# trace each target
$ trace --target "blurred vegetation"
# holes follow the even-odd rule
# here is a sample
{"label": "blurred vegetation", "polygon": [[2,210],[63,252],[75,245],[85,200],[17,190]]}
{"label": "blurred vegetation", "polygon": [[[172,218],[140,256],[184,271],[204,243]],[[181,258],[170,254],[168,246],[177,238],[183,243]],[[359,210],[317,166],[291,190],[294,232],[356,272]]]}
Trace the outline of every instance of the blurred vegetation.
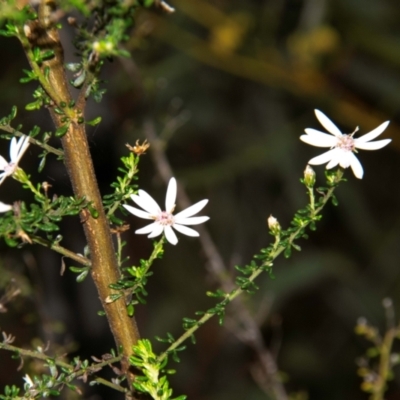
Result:
{"label": "blurred vegetation", "polygon": [[[118,166],[118,157],[127,153],[124,144],[146,138],[146,122],[155,126],[176,177],[184,185],[193,201],[210,198],[205,214],[211,217],[207,225],[224,261],[234,273],[234,265],[243,264],[269,241],[266,219],[272,213],[284,227],[296,210],[308,201],[299,180],[308,160],[318,152],[298,140],[305,127],[319,128],[312,109],[321,109],[346,133],[359,126],[361,135],[389,118],[392,122],[382,136],[393,138],[391,145],[377,153],[362,152],[359,157],[366,172],[361,182],[346,171],[347,182],[337,192],[339,207],[328,207],[314,234],[290,260],[281,260],[274,266],[275,279],[260,278],[258,294],[246,300],[259,322],[266,345],[275,357],[287,390],[296,399],[353,400],[369,398],[360,390],[361,378],[357,376],[356,360],[369,344],[353,332],[357,319],[362,316],[384,330],[385,318],[381,299],[391,296],[395,308],[400,309],[400,224],[398,179],[400,142],[400,9],[394,0],[214,0],[173,0],[176,13],[169,15],[153,11],[141,11],[126,47],[133,58],[112,60],[104,72],[108,90],[101,104],[90,103],[87,120],[102,114],[103,122],[89,133],[102,192],[107,193]],[[0,284],[6,292],[10,276],[22,290],[1,317],[0,328],[17,336],[19,344],[51,341],[70,353],[79,348],[89,356],[114,346],[104,321],[97,314],[96,292],[88,280],[77,286],[71,273],[60,277],[61,258],[43,249],[30,247],[18,252],[2,246]],[[238,341],[230,330],[219,329],[215,320],[198,332],[196,347],[190,344],[173,378],[174,392],[187,394],[191,400],[269,399],[257,381],[254,353]],[[169,246],[162,261],[155,265],[155,274],[150,283],[148,305],[137,308],[141,336],[151,339],[168,331],[178,335],[180,318],[211,305],[203,293],[216,287],[207,270],[207,261],[198,241],[182,237],[177,247]],[[1,55],[0,106],[6,116],[12,106],[29,102],[30,90],[17,84],[27,63],[16,40],[0,38]],[[149,154],[141,163],[140,186],[162,201],[166,188]],[[64,170],[49,158],[44,173],[36,177],[52,184],[53,193],[70,193]],[[83,234],[79,223],[65,221],[65,246],[83,254]],[[133,260],[149,254],[152,245],[145,236],[135,237],[132,228],[124,237],[134,244],[128,249]],[[14,375],[10,354],[0,354],[0,385],[21,382],[22,371]],[[21,107],[17,119],[27,128],[37,124],[51,130],[51,122],[45,113],[25,113]],[[1,201],[12,201],[20,195],[17,183],[9,179],[2,187]],[[390,384],[387,400],[400,398],[400,372]],[[75,60],[67,26],[63,38],[68,63]],[[83,398],[111,398],[109,393],[92,392]],[[33,175],[37,165],[28,166],[28,156],[21,162]],[[131,228],[141,227],[141,221],[131,218]],[[323,166],[315,169],[322,184]],[[9,143],[3,142],[0,153],[6,154]]]}

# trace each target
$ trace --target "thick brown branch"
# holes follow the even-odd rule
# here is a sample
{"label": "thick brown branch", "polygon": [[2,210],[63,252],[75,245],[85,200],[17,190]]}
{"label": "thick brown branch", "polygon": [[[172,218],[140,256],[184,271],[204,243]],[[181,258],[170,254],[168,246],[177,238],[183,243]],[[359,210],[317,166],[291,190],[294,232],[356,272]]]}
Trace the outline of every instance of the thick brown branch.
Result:
{"label": "thick brown branch", "polygon": [[[75,195],[79,198],[85,197],[86,200],[91,202],[98,214],[95,219],[86,209],[82,212],[81,217],[90,251],[92,267],[91,272],[118,348],[122,346],[123,362],[123,369],[125,373],[129,367],[127,357],[132,354],[132,346],[138,342],[139,334],[134,319],[128,317],[123,298],[107,305],[105,300],[112,292],[108,285],[116,282],[120,276],[107,218],[104,212],[90,153],[84,124],[79,124],[75,116],[80,116],[80,111],[66,107],[65,112],[70,119],[69,128],[62,140],[65,164],[70,177]],[[49,67],[49,73],[40,75],[39,80],[49,96],[58,107],[61,103],[70,104],[71,98],[63,64],[63,51],[57,29],[47,25],[46,19],[40,18],[27,29],[27,41],[23,41],[28,58],[34,70],[40,68],[43,73]],[[29,56],[33,47],[38,47],[42,50],[53,50],[55,55],[51,60],[43,62],[39,67]],[[62,118],[50,108],[50,112],[57,129],[63,125]],[[47,5],[43,0],[40,7],[44,9]],[[42,11],[39,15],[44,15],[47,13]]]}

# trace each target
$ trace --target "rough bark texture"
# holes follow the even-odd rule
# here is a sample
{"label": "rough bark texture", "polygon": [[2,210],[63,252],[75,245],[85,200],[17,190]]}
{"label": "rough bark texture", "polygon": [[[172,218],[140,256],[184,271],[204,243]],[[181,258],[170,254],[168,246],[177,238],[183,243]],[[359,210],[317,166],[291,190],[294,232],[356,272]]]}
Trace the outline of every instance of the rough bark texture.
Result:
{"label": "rough bark texture", "polygon": [[[132,354],[132,345],[136,344],[139,338],[138,330],[134,319],[128,317],[123,298],[109,304],[104,301],[112,292],[108,285],[116,282],[120,276],[108,222],[103,208],[87,140],[84,123],[78,124],[78,118],[82,116],[83,111],[72,108],[64,107],[65,112],[71,120],[68,131],[62,139],[65,157],[65,165],[70,177],[75,196],[79,198],[83,197],[92,204],[93,208],[99,213],[96,219],[86,209],[80,214],[90,252],[92,266],[91,270],[93,279],[96,286],[112,332],[118,347],[122,347],[124,358],[122,365],[124,372],[128,369],[127,357]],[[24,30],[28,40],[23,45],[33,68],[37,68],[30,58],[30,50],[36,46],[44,50],[52,49],[56,56],[40,65],[40,69],[43,73],[46,67],[51,67],[46,82],[41,81],[42,85],[52,100],[59,106],[63,102],[69,104],[72,99],[68,89],[68,84],[64,68],[63,51],[57,29],[51,26],[51,22],[48,17],[52,3],[42,2],[38,20],[33,22]],[[57,128],[63,125],[61,116],[50,107],[50,112]]]}

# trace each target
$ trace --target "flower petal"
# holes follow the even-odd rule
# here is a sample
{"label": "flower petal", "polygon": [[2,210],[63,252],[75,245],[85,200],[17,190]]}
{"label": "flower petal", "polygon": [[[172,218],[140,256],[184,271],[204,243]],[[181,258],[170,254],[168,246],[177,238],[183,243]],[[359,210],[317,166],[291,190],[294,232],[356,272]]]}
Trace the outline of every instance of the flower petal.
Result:
{"label": "flower petal", "polygon": [[195,225],[203,223],[210,219],[209,217],[205,216],[198,217],[184,218],[181,217],[177,218],[176,216],[174,217],[175,223],[182,225]]}
{"label": "flower petal", "polygon": [[139,190],[137,195],[132,195],[131,198],[134,202],[146,211],[153,215],[156,215],[161,212],[161,209],[153,198],[143,190]]}
{"label": "flower petal", "polygon": [[176,198],[177,192],[177,185],[176,180],[175,178],[171,178],[168,185],[166,196],[165,205],[165,209],[168,213],[172,213],[175,207]]}
{"label": "flower petal", "polygon": [[203,209],[208,202],[208,199],[204,199],[204,200],[198,202],[182,211],[175,215],[175,221],[177,218],[180,219],[190,217],[194,215]]}
{"label": "flower petal", "polygon": [[350,167],[352,162],[353,162],[353,158],[354,154],[350,151],[348,151],[340,150],[339,160],[339,164],[342,168],[346,168]]}
{"label": "flower petal", "polygon": [[355,147],[359,149],[366,150],[375,150],[383,148],[385,146],[391,142],[391,139],[385,139],[373,142],[362,142],[360,143],[357,138],[355,141]]}
{"label": "flower petal", "polygon": [[173,227],[175,229],[179,232],[185,235],[193,237],[197,237],[200,236],[198,232],[191,228],[178,224],[174,224]]}
{"label": "flower petal", "polygon": [[308,164],[314,165],[318,165],[326,163],[331,161],[334,159],[339,158],[340,161],[340,154],[338,154],[338,150],[339,149],[335,148],[324,153],[319,156],[315,157],[310,160],[309,160]]}
{"label": "flower petal", "polygon": [[331,138],[335,137],[337,137],[331,134],[328,134],[325,132],[320,131],[312,128],[306,128],[304,131],[308,134],[306,135],[315,136],[325,135]]}
{"label": "flower petal", "polygon": [[11,159],[13,162],[18,163],[28,148],[30,144],[28,136],[25,135],[21,137],[17,144],[17,154],[15,160],[13,159]]}
{"label": "flower petal", "polygon": [[335,167],[339,164],[340,160],[338,157],[336,157],[332,159],[331,160],[326,166],[326,169],[331,169]]}
{"label": "flower petal", "polygon": [[158,223],[155,223],[155,226],[153,230],[148,236],[148,238],[151,238],[156,237],[162,234],[164,230],[165,227],[162,225]]}
{"label": "flower petal", "polygon": [[308,132],[312,129],[306,129],[307,135],[301,135],[299,139],[306,143],[317,147],[332,147],[336,145],[337,143],[337,138],[331,135],[326,134],[315,130],[313,130],[313,133]]}
{"label": "flower petal", "polygon": [[362,179],[363,175],[363,168],[360,162],[356,156],[355,157],[354,153],[350,153],[351,160],[350,163],[351,167],[356,178],[361,179]]}
{"label": "flower petal", "polygon": [[161,226],[156,222],[146,225],[146,226],[135,231],[136,234],[145,234],[152,233],[158,227],[156,226]]}
{"label": "flower petal", "polygon": [[0,213],[3,213],[11,210],[12,208],[12,206],[4,203],[2,202],[0,202]]}
{"label": "flower petal", "polygon": [[357,139],[356,140],[358,143],[363,142],[367,142],[372,140],[379,136],[387,127],[390,122],[391,121],[386,121],[373,130]]}
{"label": "flower petal", "polygon": [[164,230],[165,238],[166,236],[167,241],[173,245],[176,245],[178,242],[177,236],[176,235],[171,227],[172,226],[166,226]]}
{"label": "flower petal", "polygon": [[321,124],[326,130],[332,134],[337,137],[341,137],[342,133],[339,129],[325,114],[320,111],[316,109],[315,114],[317,118]]}
{"label": "flower petal", "polygon": [[140,218],[147,219],[154,219],[151,214],[142,210],[140,210],[134,207],[127,205],[123,205],[124,208],[131,213],[136,216]]}
{"label": "flower petal", "polygon": [[11,162],[15,162],[14,160],[16,159],[18,152],[19,147],[17,141],[16,137],[13,137],[11,140],[9,150],[9,154]]}
{"label": "flower petal", "polygon": [[5,157],[0,156],[0,170],[4,170],[7,165],[10,164],[3,158]]}

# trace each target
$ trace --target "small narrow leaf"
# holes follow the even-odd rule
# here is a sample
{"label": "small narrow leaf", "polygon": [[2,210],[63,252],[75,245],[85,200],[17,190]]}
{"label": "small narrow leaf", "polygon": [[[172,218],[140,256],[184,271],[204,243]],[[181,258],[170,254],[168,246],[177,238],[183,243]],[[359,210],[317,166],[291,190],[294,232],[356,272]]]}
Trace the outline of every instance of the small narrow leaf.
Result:
{"label": "small narrow leaf", "polygon": [[284,251],[284,256],[285,258],[289,258],[291,255],[291,246],[288,246]]}
{"label": "small narrow leaf", "polygon": [[57,137],[61,137],[64,136],[67,132],[69,128],[69,125],[64,125],[60,126],[55,132],[55,136]]}
{"label": "small narrow leaf", "polygon": [[90,121],[86,121],[86,124],[91,126],[95,126],[99,124],[101,122],[102,118],[100,116]]}

